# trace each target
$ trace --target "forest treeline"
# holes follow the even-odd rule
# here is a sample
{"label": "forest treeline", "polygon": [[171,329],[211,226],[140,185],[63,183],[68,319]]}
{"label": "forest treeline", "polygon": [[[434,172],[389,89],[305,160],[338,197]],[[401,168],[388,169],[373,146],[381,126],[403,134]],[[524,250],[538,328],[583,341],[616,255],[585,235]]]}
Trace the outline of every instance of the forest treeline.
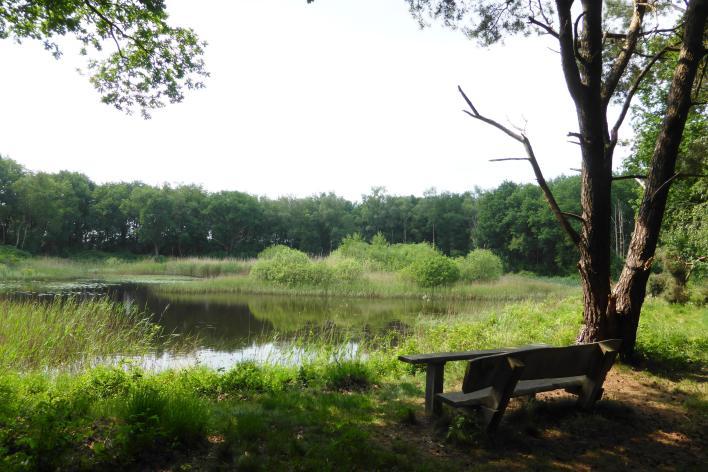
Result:
{"label": "forest treeline", "polygon": [[[282,244],[316,255],[325,255],[336,249],[345,236],[358,233],[366,240],[381,232],[390,243],[430,242],[446,254],[453,256],[463,255],[476,248],[489,248],[502,258],[508,271],[526,270],[549,275],[574,273],[577,254],[550,212],[539,188],[534,185],[505,182],[494,189],[457,193],[428,191],[422,197],[389,195],[383,188],[374,188],[358,202],[351,202],[330,192],[302,198],[286,197],[272,199],[235,191],[208,192],[198,186],[188,185],[155,187],[140,182],[96,184],[83,174],[65,171],[55,173],[31,172],[13,160],[0,157],[0,242],[34,253],[67,256],[89,249],[117,253],[187,256],[224,256],[251,257],[268,246]],[[614,252],[619,255],[624,253],[633,224],[632,202],[637,197],[633,181],[624,181],[614,187]],[[580,177],[557,177],[550,184],[561,207],[569,213],[580,213]]]}

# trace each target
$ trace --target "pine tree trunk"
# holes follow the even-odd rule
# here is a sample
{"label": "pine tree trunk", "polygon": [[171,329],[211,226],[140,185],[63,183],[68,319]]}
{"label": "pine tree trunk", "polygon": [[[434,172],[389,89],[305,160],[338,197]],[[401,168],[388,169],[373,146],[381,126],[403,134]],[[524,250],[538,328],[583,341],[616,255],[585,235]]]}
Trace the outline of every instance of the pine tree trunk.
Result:
{"label": "pine tree trunk", "polygon": [[659,236],[669,190],[671,183],[676,177],[675,170],[678,151],[691,103],[691,91],[699,64],[704,55],[703,40],[708,9],[708,0],[693,0],[689,4],[686,14],[686,26],[678,64],[674,72],[666,109],[666,113],[654,151],[641,205],[636,221],[625,264],[613,296],[616,301],[615,312],[618,320],[617,335],[623,339],[622,355],[625,359],[631,357],[634,351],[640,314],[646,292],[646,286]]}
{"label": "pine tree trunk", "polygon": [[[578,118],[582,159],[581,188],[581,198],[583,225],[579,244],[580,260],[578,266],[582,282],[584,305],[584,326],[578,337],[578,342],[591,342],[607,338],[611,330],[607,316],[611,290],[610,283],[611,211],[612,149],[606,149],[607,136],[606,117],[601,96],[602,90],[602,5],[590,0],[583,0],[583,24],[577,56],[584,58],[579,62],[581,83],[577,85],[573,94]],[[567,60],[577,61],[575,56]]]}

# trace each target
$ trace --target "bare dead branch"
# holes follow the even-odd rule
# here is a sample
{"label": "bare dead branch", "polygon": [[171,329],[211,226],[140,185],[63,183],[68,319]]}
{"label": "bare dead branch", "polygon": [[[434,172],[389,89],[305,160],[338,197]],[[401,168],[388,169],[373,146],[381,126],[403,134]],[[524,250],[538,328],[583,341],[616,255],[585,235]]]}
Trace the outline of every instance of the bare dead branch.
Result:
{"label": "bare dead branch", "polygon": [[472,110],[471,112],[467,110],[462,110],[467,114],[472,117],[488,124],[495,127],[514,139],[520,142],[523,142],[523,137],[498,122],[488,118],[480,114],[469,99],[460,86],[458,86],[458,90]]}
{"label": "bare dead branch", "polygon": [[530,159],[528,158],[501,158],[497,159],[489,159],[489,162],[493,162],[510,161],[527,161]]}
{"label": "bare dead branch", "polygon": [[653,200],[661,190],[668,186],[672,182],[679,177],[680,173],[676,172],[674,175],[669,178],[656,189],[650,197],[650,200]]}
{"label": "bare dead branch", "polygon": [[472,111],[466,110],[462,110],[467,114],[473,118],[490,125],[500,130],[523,145],[528,158],[507,158],[499,159],[496,161],[517,160],[528,160],[532,167],[538,183],[543,192],[548,203],[561,226],[572,240],[574,244],[579,245],[580,241],[580,236],[570,224],[567,218],[561,210],[545,179],[539,166],[529,139],[523,133],[519,134],[514,132],[507,127],[496,121],[480,114],[459,85],[458,90]]}
{"label": "bare dead branch", "polygon": [[542,22],[536,19],[532,16],[528,16],[527,18],[529,23],[530,23],[539,27],[544,30],[548,34],[556,38],[560,38],[558,32],[553,29],[549,24]]}
{"label": "bare dead branch", "polygon": [[563,215],[567,217],[573,218],[585,224],[586,220],[581,216],[577,214],[568,212],[562,212]]}
{"label": "bare dead branch", "polygon": [[[644,32],[640,32],[637,36],[644,37],[649,36],[654,34],[673,33],[677,32],[683,25],[683,21],[676,26],[677,27],[672,28],[658,29],[656,28],[652,30]],[[624,33],[620,33],[604,32],[603,36],[608,39],[625,40],[628,35]]]}
{"label": "bare dead branch", "polygon": [[617,180],[617,181],[621,180],[640,179],[644,180],[648,177],[646,175],[636,174],[628,174],[630,175],[613,176],[612,179],[613,181]]}

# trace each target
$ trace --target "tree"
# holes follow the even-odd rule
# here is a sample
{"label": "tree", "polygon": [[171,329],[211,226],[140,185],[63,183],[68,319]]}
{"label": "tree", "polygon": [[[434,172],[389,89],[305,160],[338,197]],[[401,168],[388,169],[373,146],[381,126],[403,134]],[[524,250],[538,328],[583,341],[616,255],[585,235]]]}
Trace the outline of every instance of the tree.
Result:
{"label": "tree", "polygon": [[17,195],[13,188],[13,184],[25,174],[24,168],[18,163],[8,158],[3,158],[0,154],[0,244],[6,244],[8,241],[8,235],[12,228],[16,218],[17,202]]}
{"label": "tree", "polygon": [[122,203],[123,211],[137,215],[137,231],[138,241],[151,246],[155,256],[159,256],[160,250],[175,233],[174,211],[174,202],[171,196],[172,189],[166,186],[161,189],[149,186],[141,186],[133,189],[128,199]]}
{"label": "tree", "polygon": [[[452,27],[461,27],[466,34],[484,44],[493,44],[509,34],[536,32],[549,35],[558,41],[562,70],[577,113],[578,130],[568,133],[577,139],[582,158],[581,181],[581,215],[570,214],[561,210],[539,167],[530,141],[524,132],[513,130],[480,113],[460,88],[470,116],[500,130],[523,146],[541,188],[557,220],[580,253],[578,268],[581,275],[584,297],[584,326],[578,337],[579,343],[614,337],[623,338],[623,355],[627,357],[633,353],[639,318],[670,187],[676,177],[675,170],[679,146],[692,102],[692,91],[699,67],[706,71],[704,40],[708,0],[689,0],[684,10],[681,2],[659,1],[634,1],[630,8],[623,2],[582,0],[574,10],[574,0],[536,1],[512,0],[407,0],[411,12],[423,26],[429,17]],[[678,53],[678,59],[672,72],[660,128],[644,180],[644,190],[622,272],[616,285],[611,287],[611,211],[612,164],[619,129],[629,110],[633,97],[654,65]],[[619,114],[612,122],[608,118],[608,110],[613,102],[619,104]],[[580,231],[576,230],[571,221],[580,221]],[[659,51],[653,52],[651,45],[661,43]]]}
{"label": "tree", "polygon": [[90,229],[88,240],[94,248],[105,250],[123,250],[134,249],[135,237],[131,233],[131,229],[137,225],[137,217],[131,218],[128,206],[122,203],[128,200],[134,188],[144,185],[139,183],[108,183],[103,185],[96,186],[93,192],[91,205],[88,218]]}
{"label": "tree", "polygon": [[228,255],[237,254],[241,255],[248,254],[252,255],[261,248],[244,247],[248,242],[252,242],[256,238],[258,226],[263,218],[262,210],[256,197],[241,192],[231,191],[224,191],[211,195],[207,198],[206,214],[211,230],[211,240]]}
{"label": "tree", "polygon": [[[128,113],[138,109],[147,119],[150,110],[164,106],[165,101],[173,103],[183,100],[185,89],[203,88],[203,78],[208,75],[204,68],[203,51],[205,45],[191,29],[169,26],[164,0],[5,0],[0,5],[0,39],[11,38],[19,42],[26,39],[42,41],[45,48],[58,58],[62,55],[58,38],[65,36],[75,37],[81,44],[80,54],[86,56],[90,80],[101,96],[102,101]],[[106,46],[113,48],[113,52],[105,53]]]}

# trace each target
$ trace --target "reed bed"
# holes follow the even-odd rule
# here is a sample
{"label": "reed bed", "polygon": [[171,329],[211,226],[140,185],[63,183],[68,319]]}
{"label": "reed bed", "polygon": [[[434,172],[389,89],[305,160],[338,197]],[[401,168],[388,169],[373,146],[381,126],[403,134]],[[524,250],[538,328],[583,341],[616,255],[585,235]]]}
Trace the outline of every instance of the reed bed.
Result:
{"label": "reed bed", "polygon": [[160,327],[150,321],[146,315],[133,308],[128,308],[105,299],[78,300],[73,298],[49,301],[0,299],[0,369],[6,369],[23,371],[72,366],[89,365],[97,358],[114,356],[118,354],[133,355],[144,353],[155,348],[161,337]]}
{"label": "reed bed", "polygon": [[131,262],[111,261],[110,259],[100,267],[99,272],[103,274],[136,275],[153,275],[184,276],[204,278],[209,278],[232,274],[248,274],[253,263],[253,260],[232,258],[224,259],[202,258],[169,258],[164,261],[147,259]]}
{"label": "reed bed", "polygon": [[395,274],[383,272],[369,272],[360,280],[344,283],[333,283],[325,285],[308,285],[294,286],[271,283],[247,276],[229,276],[184,282],[163,284],[154,288],[158,293],[169,294],[215,294],[222,293],[309,296],[329,296],[359,298],[386,298],[444,300],[493,300],[512,301],[532,298],[536,299],[580,293],[579,284],[563,279],[558,280],[509,274],[494,282],[477,283],[459,282],[452,286],[433,288],[423,288],[410,281],[403,280]]}
{"label": "reed bed", "polygon": [[149,258],[132,261],[127,261],[112,257],[104,260],[79,260],[50,257],[33,257],[11,264],[0,264],[0,280],[29,281],[88,279],[109,278],[113,276],[148,275],[171,276],[182,276],[206,278],[238,274],[248,274],[254,260],[230,258],[226,259],[202,258],[166,258],[157,260]]}

